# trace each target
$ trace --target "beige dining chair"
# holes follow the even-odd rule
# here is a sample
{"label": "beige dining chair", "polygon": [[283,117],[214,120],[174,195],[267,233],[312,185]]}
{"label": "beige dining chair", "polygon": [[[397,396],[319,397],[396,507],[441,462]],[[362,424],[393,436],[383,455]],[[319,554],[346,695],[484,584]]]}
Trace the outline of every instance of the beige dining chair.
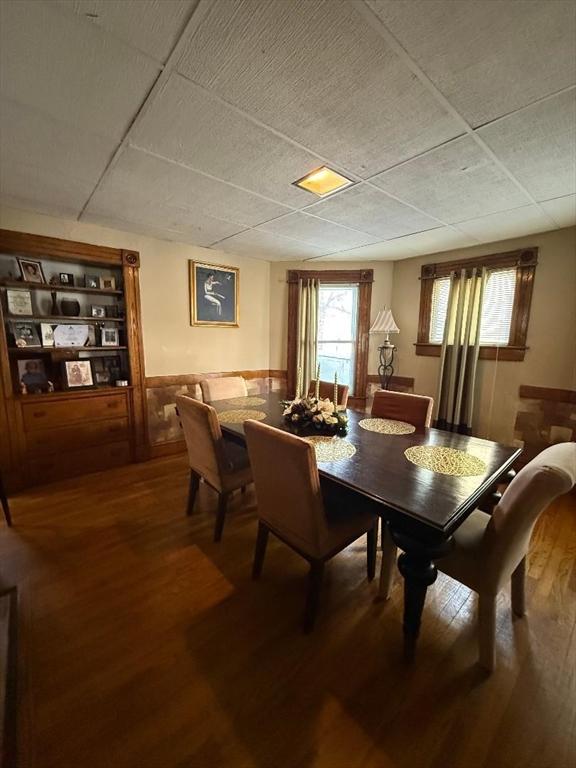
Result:
{"label": "beige dining chair", "polygon": [[228,377],[223,377],[207,378],[200,381],[203,401],[208,404],[213,401],[222,400],[239,397],[246,397],[248,394],[246,382],[243,377],[237,376],[232,376]]}
{"label": "beige dining chair", "polygon": [[491,672],[495,664],[496,597],[510,578],[512,612],[519,617],[525,615],[525,581],[526,557],[533,528],[539,516],[555,498],[570,491],[576,482],[576,442],[553,445],[546,449],[519,471],[505,491],[492,516],[476,509],[454,533],[455,547],[449,555],[438,560],[436,564],[440,570],[478,593],[478,637],[480,666]]}
{"label": "beige dining chair", "polygon": [[[377,390],[374,394],[374,398],[370,416],[406,422],[420,429],[430,427],[434,402],[433,398],[427,396],[383,390]],[[397,548],[390,535],[387,523],[382,519],[381,536],[381,542],[382,554],[379,593],[380,598],[389,599],[396,577]]]}
{"label": "beige dining chair", "polygon": [[224,525],[228,501],[231,493],[238,489],[242,489],[253,480],[247,451],[243,447],[229,441],[224,440],[215,409],[188,396],[176,396],[177,407],[185,437],[190,467],[190,481],[187,514],[192,514],[199,485],[200,477],[219,494],[218,508],[214,532],[214,541],[220,541]]}
{"label": "beige dining chair", "polygon": [[[320,380],[319,389],[320,398],[332,401],[334,396],[334,384],[327,381]],[[338,385],[338,401],[337,405],[344,409],[346,408],[348,400],[349,388],[347,385]],[[315,394],[316,380],[311,380],[310,383],[308,394],[313,396]]]}
{"label": "beige dining chair", "polygon": [[310,563],[309,582],[304,618],[304,632],[311,631],[315,623],[325,563],[360,537],[367,533],[367,573],[369,581],[374,578],[375,571],[377,536],[376,517],[368,511],[349,508],[333,510],[324,503],[314,447],[304,439],[253,420],[247,420],[244,426],[254,476],[257,500],[258,532],[253,567],[253,579],[261,575],[269,532],[271,532]]}

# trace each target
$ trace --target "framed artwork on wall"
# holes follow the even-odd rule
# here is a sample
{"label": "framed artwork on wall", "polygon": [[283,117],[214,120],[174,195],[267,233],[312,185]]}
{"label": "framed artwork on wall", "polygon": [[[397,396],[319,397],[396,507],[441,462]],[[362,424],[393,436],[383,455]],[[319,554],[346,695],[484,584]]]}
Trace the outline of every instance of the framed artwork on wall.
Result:
{"label": "framed artwork on wall", "polygon": [[238,304],[239,288],[239,268],[190,261],[189,265],[191,314],[191,325],[197,325],[221,327],[239,327],[239,308]]}

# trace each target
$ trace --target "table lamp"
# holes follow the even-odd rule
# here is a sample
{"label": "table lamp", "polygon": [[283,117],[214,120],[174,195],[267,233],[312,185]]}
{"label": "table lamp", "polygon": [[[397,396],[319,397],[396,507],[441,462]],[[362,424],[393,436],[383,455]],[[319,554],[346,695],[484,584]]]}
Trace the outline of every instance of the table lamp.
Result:
{"label": "table lamp", "polygon": [[385,308],[380,310],[374,322],[369,331],[370,334],[385,333],[385,338],[383,344],[378,349],[380,356],[380,363],[378,370],[382,389],[388,389],[391,378],[394,372],[393,363],[396,347],[389,339],[389,333],[399,333],[399,329],[394,320],[392,313],[390,309]]}

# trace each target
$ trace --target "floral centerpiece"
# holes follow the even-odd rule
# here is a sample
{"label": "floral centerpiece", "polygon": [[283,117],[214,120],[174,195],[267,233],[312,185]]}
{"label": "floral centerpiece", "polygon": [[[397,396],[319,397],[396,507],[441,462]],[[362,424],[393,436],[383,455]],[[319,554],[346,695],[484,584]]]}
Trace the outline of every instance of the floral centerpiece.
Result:
{"label": "floral centerpiece", "polygon": [[295,400],[283,402],[284,408],[283,414],[285,422],[297,430],[308,428],[312,428],[324,434],[343,435],[347,434],[348,420],[345,411],[338,408],[338,392],[337,375],[335,375],[334,386],[334,400],[320,398],[319,392],[320,378],[320,369],[318,365],[315,393],[302,396],[302,370],[298,368],[297,381],[297,391]]}

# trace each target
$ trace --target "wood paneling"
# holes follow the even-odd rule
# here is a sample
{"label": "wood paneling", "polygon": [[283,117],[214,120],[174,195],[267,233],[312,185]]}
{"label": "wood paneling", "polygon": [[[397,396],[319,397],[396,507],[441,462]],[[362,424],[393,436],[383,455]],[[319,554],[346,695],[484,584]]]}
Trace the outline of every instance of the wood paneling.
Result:
{"label": "wood paneling", "polygon": [[27,471],[30,483],[34,485],[51,482],[59,479],[87,474],[106,469],[111,469],[129,463],[131,459],[131,447],[128,441],[111,442],[101,445],[78,448],[72,451],[53,453],[47,453],[41,456],[32,456],[27,461]]}
{"label": "wood paneling", "polygon": [[195,385],[208,378],[213,378],[235,376],[240,376],[246,379],[267,378],[278,373],[286,375],[286,371],[271,371],[267,369],[249,370],[199,373],[182,374],[146,377],[145,382],[146,388],[153,388],[169,386]]}
{"label": "wood paneling", "polygon": [[535,399],[548,401],[569,403],[576,404],[576,391],[572,390],[521,385],[519,388],[519,398]]}
{"label": "wood paneling", "polygon": [[33,456],[76,449],[113,442],[129,440],[130,436],[129,421],[127,417],[118,419],[108,419],[100,421],[90,421],[71,427],[31,431],[26,433],[26,443],[28,452]]}
{"label": "wood paneling", "polygon": [[271,539],[261,580],[253,584],[250,573],[257,528],[254,491],[233,496],[224,542],[212,543],[216,495],[202,483],[194,515],[185,516],[189,471],[184,456],[129,466],[21,493],[11,499],[14,531],[0,531],[0,559],[4,584],[19,584],[22,682],[19,699],[20,768],[361,768],[567,768],[572,765],[574,709],[572,662],[576,653],[576,603],[572,594],[576,573],[576,498],[562,497],[541,517],[532,539],[527,578],[528,615],[513,621],[506,589],[498,599],[498,667],[489,680],[476,667],[476,597],[465,587],[441,574],[428,595],[417,662],[408,668],[401,660],[402,589],[399,578],[388,602],[376,602],[378,584],[366,582],[366,546],[352,545],[328,566],[320,615],[313,635],[304,636],[299,628],[307,573],[306,564],[281,543]]}
{"label": "wood paneling", "polygon": [[117,418],[126,416],[128,412],[127,393],[123,391],[116,394],[99,394],[95,396],[76,399],[64,396],[53,399],[37,397],[31,402],[22,398],[22,410],[24,426],[26,431],[53,428],[103,419]]}
{"label": "wood paneling", "polygon": [[65,261],[90,261],[97,263],[117,265],[119,261],[120,250],[114,248],[73,241],[18,232],[10,230],[0,229],[0,241],[3,252],[25,255],[34,255],[45,258],[52,258]]}

